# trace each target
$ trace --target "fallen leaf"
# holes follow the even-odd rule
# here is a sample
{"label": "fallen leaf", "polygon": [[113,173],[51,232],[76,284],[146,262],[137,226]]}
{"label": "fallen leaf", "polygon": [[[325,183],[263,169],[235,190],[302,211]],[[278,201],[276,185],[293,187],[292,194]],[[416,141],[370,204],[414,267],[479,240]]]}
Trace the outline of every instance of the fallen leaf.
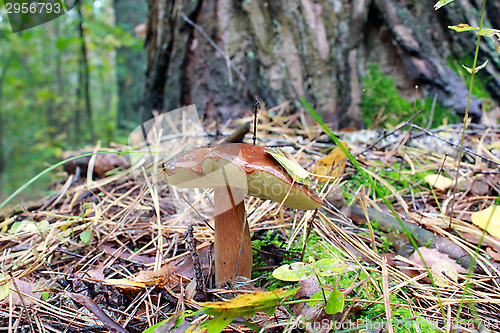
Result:
{"label": "fallen leaf", "polygon": [[[11,282],[6,280],[5,280],[4,284],[0,286],[0,301],[1,301],[7,297],[10,293]],[[0,273],[0,280],[6,279],[4,275]]]}
{"label": "fallen leaf", "polygon": [[284,281],[299,281],[304,280],[314,275],[323,276],[331,276],[337,274],[341,274],[352,270],[355,268],[345,264],[342,260],[340,260],[331,258],[331,259],[324,258],[314,262],[309,263],[299,262],[283,265],[275,269],[272,274],[274,278]]}
{"label": "fallen leaf", "polygon": [[[308,279],[299,281],[298,285],[300,288],[294,296],[294,300],[304,299],[304,302],[300,302],[293,305],[292,309],[293,313],[296,317],[301,316],[310,323],[317,323],[319,326],[323,320],[332,320],[332,316],[326,313],[325,301],[311,301],[310,299],[323,299],[323,294],[319,286],[318,280],[316,276],[310,276]],[[324,289],[327,300],[332,290]],[[305,300],[309,298],[309,301]]]}
{"label": "fallen leaf", "polygon": [[[0,286],[0,292],[1,294],[0,303],[8,302],[8,297],[10,293],[12,296],[12,300],[13,304],[21,304],[21,299],[18,291],[20,292],[25,304],[31,304],[35,302],[29,297],[36,299],[40,299],[41,293],[34,292],[37,286],[37,284],[33,282],[26,281],[21,279],[14,278],[15,285],[10,281],[6,284]],[[23,294],[30,296],[26,298]],[[0,278],[3,279],[3,274]]]}
{"label": "fallen leaf", "polygon": [[[340,146],[338,146],[330,152],[327,156],[315,162],[315,163],[311,168],[311,173],[317,175],[332,177],[341,177],[344,171],[345,166],[347,158],[347,156],[344,151]],[[318,180],[322,182],[326,182],[329,178],[319,176],[315,176]],[[348,151],[348,146],[346,142],[341,142],[342,146]]]}
{"label": "fallen leaf", "polygon": [[185,289],[185,296],[186,300],[192,300],[196,294],[196,280],[194,279],[189,282]]}
{"label": "fallen leaf", "polygon": [[431,174],[424,177],[425,181],[430,185],[435,188],[439,190],[444,191],[451,187],[454,183],[455,182],[451,179],[447,177],[440,174]]}
{"label": "fallen leaf", "polygon": [[[130,167],[130,163],[127,158],[117,153],[109,153],[105,154],[96,155],[93,173],[99,177],[104,177],[106,173],[116,168],[124,170]],[[92,156],[82,156],[65,163],[64,166],[65,171],[70,174],[74,174],[77,168],[81,168],[81,174],[86,174]],[[77,152],[75,151],[65,151],[62,155],[63,160],[91,153],[92,152],[86,151]]]}
{"label": "fallen leaf", "polygon": [[[435,283],[440,286],[449,286],[450,284],[448,278],[449,278],[456,282],[458,279],[458,272],[462,273],[466,272],[464,268],[458,264],[447,255],[435,249],[431,249],[424,247],[420,247],[419,251],[430,271]],[[417,266],[424,266],[422,259],[416,250],[410,258]]]}
{"label": "fallen leaf", "polygon": [[436,285],[441,286],[449,286],[450,284],[449,279],[455,282],[459,281],[458,280],[458,273],[456,268],[450,261],[444,260],[433,264],[430,269],[433,278]]}
{"label": "fallen leaf", "polygon": [[486,250],[486,252],[490,255],[494,262],[495,261],[500,261],[500,254],[496,251],[495,251],[489,247],[487,247]]}
{"label": "fallen leaf", "polygon": [[9,231],[10,234],[21,234],[19,233],[28,234],[43,234],[47,232],[49,228],[49,222],[46,220],[42,220],[39,222],[35,222],[30,220],[28,221],[15,222],[12,226]]}
{"label": "fallen leaf", "polygon": [[282,299],[297,293],[298,288],[292,289],[277,289],[273,291],[265,292],[255,292],[248,294],[243,294],[229,301],[213,302],[202,302],[198,304],[204,307],[205,314],[213,315],[218,315],[221,311],[228,310],[236,310],[237,316],[249,317],[256,313],[255,312],[264,310],[278,305]]}
{"label": "fallen leaf", "polygon": [[278,289],[268,292],[256,292],[249,294],[243,294],[230,301],[218,302],[213,302],[197,303],[204,307],[200,310],[207,314],[215,316],[214,318],[209,320],[204,323],[204,326],[209,333],[216,333],[221,331],[230,324],[235,317],[250,317],[259,311],[263,311],[269,315],[272,314],[283,299],[294,294],[299,288],[293,289]]}
{"label": "fallen leaf", "polygon": [[155,285],[161,288],[167,286],[171,286],[178,283],[178,278],[172,273],[176,268],[171,266],[167,265],[161,268],[157,271],[142,271],[138,273],[138,275],[131,279],[109,279],[103,280],[103,283],[117,287],[123,289],[128,289],[132,290],[139,289],[144,289]]}
{"label": "fallen leaf", "polygon": [[270,154],[286,171],[292,178],[295,181],[302,184],[309,185],[311,182],[306,178],[309,176],[309,172],[304,169],[297,163],[288,159],[284,154],[279,148],[266,148],[266,152]]}
{"label": "fallen leaf", "polygon": [[483,210],[472,213],[471,216],[472,222],[476,225],[485,230],[491,235],[495,237],[500,237],[500,206],[493,205]]}

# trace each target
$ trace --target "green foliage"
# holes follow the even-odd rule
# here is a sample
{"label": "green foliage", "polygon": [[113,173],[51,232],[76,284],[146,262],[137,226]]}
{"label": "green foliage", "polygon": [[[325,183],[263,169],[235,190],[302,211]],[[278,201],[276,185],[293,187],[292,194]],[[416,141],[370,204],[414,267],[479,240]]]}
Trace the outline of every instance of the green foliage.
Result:
{"label": "green foliage", "polygon": [[[472,89],[472,94],[484,101],[489,101],[489,103],[485,103],[486,110],[491,109],[493,99],[487,90],[485,86],[488,82],[493,79],[490,77],[484,77],[479,80],[475,80]],[[466,57],[457,61],[453,60],[448,61],[448,65],[459,75],[467,86],[470,86],[471,80],[471,76],[468,72],[461,64],[469,66],[473,63],[473,59],[470,57]]]}
{"label": "green foliage", "polygon": [[[81,40],[77,28],[78,16],[75,9],[51,22],[18,33],[12,34],[6,15],[0,23],[0,79],[4,73],[0,86],[0,149],[5,160],[4,170],[0,177],[0,198],[20,187],[34,175],[42,171],[46,166],[60,160],[63,151],[79,147],[85,144],[95,144],[90,135],[89,124],[93,125],[96,138],[100,139],[104,145],[115,139],[117,111],[117,92],[115,72],[115,50],[123,46],[142,48],[142,40],[114,26],[113,16],[109,15],[113,0],[102,0],[99,6],[94,6],[92,1],[83,1],[82,9],[84,19],[85,41],[87,46],[90,71],[90,94],[93,115],[91,120],[81,112],[82,102],[78,100],[79,77],[81,58]],[[38,192],[47,189],[52,179],[45,177],[37,182],[30,192],[30,196],[40,196]],[[79,124],[81,131],[76,131]],[[80,112],[80,118],[75,117]]]}
{"label": "green foliage", "polygon": [[[415,112],[419,110],[424,110],[421,114],[414,119],[413,123],[426,127],[429,118],[433,103],[432,98],[426,98],[425,100],[417,99],[416,103],[405,99],[399,93],[392,78],[383,74],[379,67],[374,64],[368,65],[368,74],[363,79],[363,93],[361,103],[361,117],[367,127],[371,126],[381,110],[388,118],[382,123],[394,126],[410,118],[413,113],[415,103]],[[449,122],[455,123],[459,121],[459,117],[451,112],[449,109],[444,108],[438,103],[436,103],[433,115],[432,127],[442,125],[446,117]]]}
{"label": "green foliage", "polygon": [[275,269],[272,274],[274,278],[285,281],[298,281],[307,279],[311,277],[315,276],[318,281],[319,291],[313,295],[308,303],[311,306],[318,306],[325,307],[326,314],[334,314],[343,311],[344,303],[344,295],[338,290],[326,288],[326,279],[351,271],[353,267],[346,264],[341,260],[334,258],[323,258],[317,261],[310,257],[308,262],[296,262],[289,264],[283,265]]}
{"label": "green foliage", "polygon": [[[403,191],[411,187],[415,184],[422,182],[426,175],[431,174],[433,171],[424,171],[419,173],[411,174],[411,170],[408,166],[401,163],[394,163],[388,168],[384,162],[380,161],[378,165],[374,167],[378,175],[385,180],[398,191]],[[348,199],[352,198],[352,193],[348,192],[349,189],[353,189],[357,190],[362,185],[366,188],[368,188],[371,181],[366,173],[357,172],[346,178],[347,182],[347,186],[343,187],[345,188],[344,193]],[[387,196],[391,195],[391,190],[383,186],[379,187],[378,195]]]}
{"label": "green foliage", "polygon": [[386,253],[388,253],[391,246],[393,246],[392,242],[391,242],[388,240],[386,235],[382,235],[381,237],[382,241],[381,247],[382,246],[381,252]]}
{"label": "green foliage", "polygon": [[274,278],[285,281],[297,281],[304,280],[314,275],[322,277],[331,276],[344,273],[352,269],[342,261],[334,258],[323,258],[317,261],[316,261],[311,257],[308,263],[302,262],[298,262],[283,265],[275,269],[272,274]]}
{"label": "green foliage", "polygon": [[[259,281],[259,279],[267,275],[267,271],[263,270],[255,269],[257,267],[268,266],[269,264],[261,260],[261,254],[258,250],[263,250],[270,246],[274,246],[276,248],[285,248],[285,242],[280,238],[280,234],[275,232],[272,230],[268,230],[266,234],[263,237],[263,239],[256,239],[252,240],[253,256],[253,262],[252,279]],[[271,285],[270,283],[269,288],[272,289],[281,288],[291,285],[279,280],[272,279]],[[302,250],[302,246],[298,243],[294,243],[288,252],[297,254],[298,257]],[[285,259],[281,262],[284,264],[289,264],[295,261],[291,259]],[[309,242],[312,242],[311,237]]]}
{"label": "green foliage", "polygon": [[344,295],[339,290],[335,290],[322,289],[313,295],[310,299],[320,299],[323,297],[328,300],[325,304],[324,300],[316,301],[310,301],[306,304],[313,307],[325,307],[325,312],[328,314],[335,314],[343,311],[344,307],[345,301]]}
{"label": "green foliage", "polygon": [[[408,307],[408,303],[400,297],[395,294],[390,294],[389,299],[391,304],[401,304],[401,306],[396,306],[392,313],[392,320],[394,331],[397,332],[406,333],[410,332],[414,333],[418,332],[415,327],[418,326],[420,332],[428,333],[441,332],[437,327],[439,326],[436,323],[426,320],[419,312],[411,312]],[[364,310],[354,316],[352,319],[364,324],[367,327],[382,327],[382,325],[386,323],[385,314],[385,309],[384,304],[375,304],[377,303],[371,305]]]}

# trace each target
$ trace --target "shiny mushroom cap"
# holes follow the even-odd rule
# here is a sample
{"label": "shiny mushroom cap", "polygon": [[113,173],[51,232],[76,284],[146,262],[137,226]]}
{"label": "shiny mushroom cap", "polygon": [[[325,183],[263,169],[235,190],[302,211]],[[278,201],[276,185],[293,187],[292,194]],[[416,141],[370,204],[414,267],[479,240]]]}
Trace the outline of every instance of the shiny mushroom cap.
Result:
{"label": "shiny mushroom cap", "polygon": [[322,204],[322,199],[305,185],[293,181],[281,165],[261,146],[245,144],[228,144],[210,148],[199,148],[189,152],[171,161],[164,166],[167,181],[171,184],[183,188],[212,188],[226,186],[240,188],[246,190],[248,195],[281,203],[290,191],[284,205],[291,208],[306,210],[319,208]]}

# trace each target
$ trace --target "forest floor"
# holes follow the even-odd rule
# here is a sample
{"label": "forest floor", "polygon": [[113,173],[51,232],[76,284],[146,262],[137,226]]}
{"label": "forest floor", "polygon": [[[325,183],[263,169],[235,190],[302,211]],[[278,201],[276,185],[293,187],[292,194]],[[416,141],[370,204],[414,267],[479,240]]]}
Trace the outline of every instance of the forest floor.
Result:
{"label": "forest floor", "polygon": [[[54,186],[55,192],[35,207],[28,205],[0,219],[0,285],[0,332],[137,332],[202,331],[217,332],[225,328],[230,331],[295,332],[302,331],[395,332],[499,332],[500,323],[500,212],[490,215],[500,192],[500,129],[470,125],[466,131],[463,157],[457,170],[462,124],[427,130],[407,124],[397,131],[338,132],[339,139],[346,141],[357,165],[348,160],[342,177],[324,183],[314,180],[326,203],[316,212],[279,208],[280,204],[248,197],[246,204],[254,251],[253,280],[242,280],[217,289],[213,281],[211,209],[210,191],[179,192],[161,180],[159,167],[164,158],[177,154],[171,141],[162,142],[154,150],[163,149],[152,162],[131,156],[135,166],[126,170],[113,171],[93,180],[88,171],[69,175],[61,170],[61,181]],[[308,170],[336,146],[319,125],[303,126],[303,116],[287,114],[284,107],[259,116],[257,144],[279,148]],[[300,267],[302,273],[293,281],[272,272],[284,265],[289,269]],[[342,262],[342,269],[331,275],[316,264],[322,258],[330,264]],[[251,118],[218,127],[222,133],[229,133]],[[209,305],[200,303],[229,300],[246,293],[246,301]],[[206,296],[200,295],[195,272],[202,272]],[[106,168],[98,159],[90,159],[85,169]],[[208,140],[215,141],[215,123],[205,128]],[[189,249],[190,244],[195,246],[199,262]],[[118,156],[109,155],[108,163],[114,164]],[[252,143],[251,134],[246,136],[245,142]],[[173,135],[166,140],[180,140]]]}

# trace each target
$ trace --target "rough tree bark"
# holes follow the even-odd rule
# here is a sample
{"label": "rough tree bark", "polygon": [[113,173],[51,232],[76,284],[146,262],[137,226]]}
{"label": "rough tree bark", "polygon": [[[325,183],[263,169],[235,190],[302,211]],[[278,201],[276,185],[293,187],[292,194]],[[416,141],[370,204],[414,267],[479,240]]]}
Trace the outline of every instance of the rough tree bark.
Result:
{"label": "rough tree bark", "polygon": [[[118,128],[135,128],[141,119],[139,111],[142,101],[145,82],[146,56],[142,49],[132,46],[123,46],[116,49],[117,69],[118,97]],[[114,0],[113,4],[115,12],[116,25],[124,31],[134,35],[135,33],[134,28],[145,23],[148,7],[146,1],[124,0]]]}
{"label": "rough tree bark", "polygon": [[[298,0],[275,1],[203,0],[182,1],[148,0],[149,6],[146,46],[148,57],[147,77],[143,113],[144,120],[150,118],[153,111],[166,111],[188,104],[196,104],[199,112],[212,118],[219,113],[226,118],[250,113],[256,96],[271,107],[291,99],[292,110],[298,111],[302,109],[296,97],[305,96],[334,128],[353,126],[359,128],[359,108],[362,96],[362,78],[369,63],[377,63],[384,73],[395,77],[397,86],[403,95],[412,96],[417,83],[423,96],[438,97],[438,101],[460,113],[464,113],[467,88],[448,65],[448,59],[460,59],[473,54],[475,38],[473,33],[455,33],[446,27],[460,23],[476,24],[480,13],[479,0],[458,0],[436,12],[433,8],[434,0],[419,2],[411,0],[338,0],[330,1]],[[492,59],[485,73],[494,77],[488,81],[488,88],[492,95],[499,100],[500,83],[498,77],[500,61],[491,44],[482,39],[480,64],[487,58]],[[489,0],[488,16],[484,24],[491,27],[490,21],[498,23],[498,5]],[[481,101],[473,96],[470,108],[471,114],[477,117],[481,112]],[[232,69],[228,59],[239,69],[244,78]],[[213,47],[210,38],[220,47],[224,55]]]}

